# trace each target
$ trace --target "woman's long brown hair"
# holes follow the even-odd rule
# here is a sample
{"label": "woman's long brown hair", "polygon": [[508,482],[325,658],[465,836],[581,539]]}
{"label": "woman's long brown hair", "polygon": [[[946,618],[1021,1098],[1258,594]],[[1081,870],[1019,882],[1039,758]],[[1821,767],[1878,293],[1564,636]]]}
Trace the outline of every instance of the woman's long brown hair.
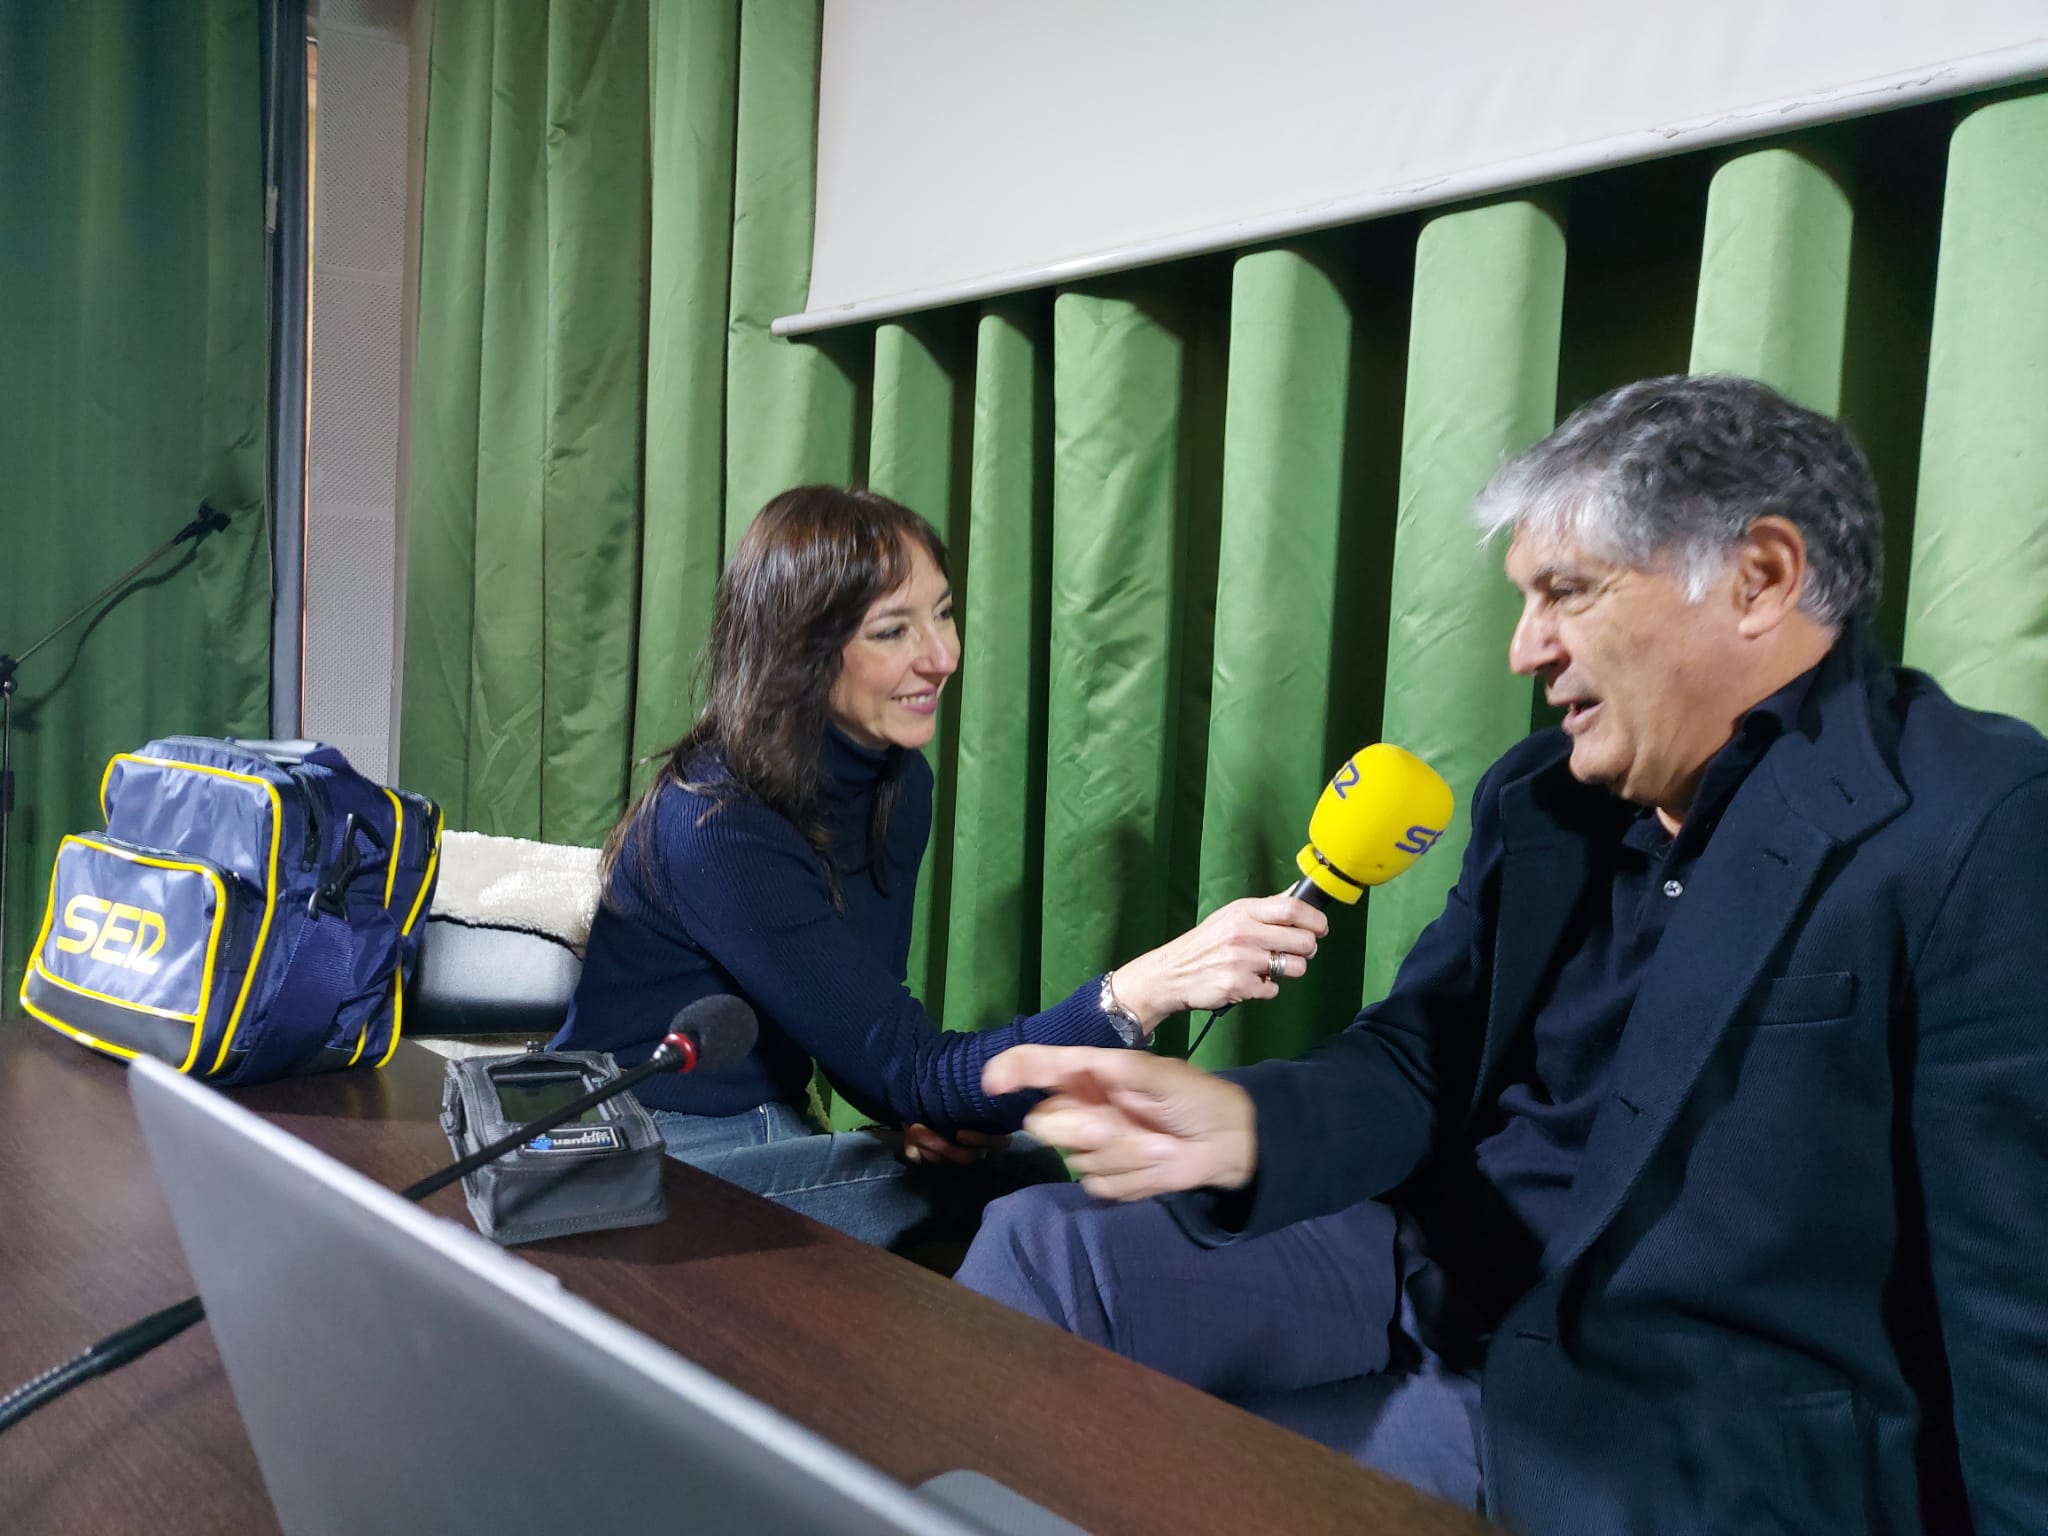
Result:
{"label": "woman's long brown hair", "polygon": [[[768,502],[747,529],[719,581],[705,662],[706,702],[689,732],[659,755],[663,765],[610,831],[602,851],[601,876],[609,900],[619,856],[665,789],[673,783],[718,801],[738,787],[792,822],[822,857],[836,900],[837,872],[816,807],[819,761],[831,690],[838,677],[844,649],[875,602],[903,585],[911,573],[912,545],[923,548],[943,574],[947,566],[946,548],[931,525],[907,506],[869,491],[812,484],[785,491]],[[892,774],[878,793],[868,829],[869,857],[878,861],[897,784]],[[661,890],[652,840],[642,837],[634,863],[649,893]],[[705,756],[715,748],[730,779],[704,782]]]}

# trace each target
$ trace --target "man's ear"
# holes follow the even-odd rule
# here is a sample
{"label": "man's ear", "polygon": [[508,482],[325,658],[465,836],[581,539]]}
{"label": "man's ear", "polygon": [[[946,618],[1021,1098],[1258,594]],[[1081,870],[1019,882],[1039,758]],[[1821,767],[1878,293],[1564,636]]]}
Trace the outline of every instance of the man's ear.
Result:
{"label": "man's ear", "polygon": [[1739,629],[1744,638],[1756,638],[1769,632],[1798,610],[1807,564],[1804,538],[1796,526],[1784,517],[1771,514],[1752,522],[1737,549],[1734,562],[1734,593],[1739,611]]}

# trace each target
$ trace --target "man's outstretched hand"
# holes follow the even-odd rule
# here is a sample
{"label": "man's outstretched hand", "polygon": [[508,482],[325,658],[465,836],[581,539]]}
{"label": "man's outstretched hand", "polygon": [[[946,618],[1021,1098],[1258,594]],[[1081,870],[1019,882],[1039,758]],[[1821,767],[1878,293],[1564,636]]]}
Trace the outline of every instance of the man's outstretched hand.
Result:
{"label": "man's outstretched hand", "polygon": [[1128,1050],[1023,1045],[994,1056],[984,1067],[983,1087],[991,1096],[1035,1088],[1051,1095],[1027,1115],[1024,1130],[1069,1154],[1068,1164],[1090,1195],[1125,1202],[1198,1187],[1240,1189],[1250,1181],[1256,1166],[1255,1111],[1245,1090],[1177,1059]]}

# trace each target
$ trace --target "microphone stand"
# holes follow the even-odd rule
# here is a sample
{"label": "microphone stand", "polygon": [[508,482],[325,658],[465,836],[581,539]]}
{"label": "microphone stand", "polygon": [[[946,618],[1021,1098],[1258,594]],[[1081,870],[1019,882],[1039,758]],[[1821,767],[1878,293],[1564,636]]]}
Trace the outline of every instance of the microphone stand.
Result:
{"label": "microphone stand", "polygon": [[[162,1309],[106,1337],[78,1355],[0,1397],[0,1432],[74,1387],[123,1366],[182,1333],[205,1316],[202,1302],[196,1295]],[[648,1060],[398,1192],[414,1203],[474,1170],[655,1075],[669,1071],[693,1071],[700,1055],[698,1041],[681,1029],[670,1032]]]}
{"label": "microphone stand", "polygon": [[203,500],[195,517],[180,531],[99,592],[17,656],[0,653],[0,986],[6,985],[8,930],[6,918],[11,819],[14,807],[15,789],[11,757],[11,714],[17,671],[22,663],[120,591],[179,544],[227,528],[230,518]]}

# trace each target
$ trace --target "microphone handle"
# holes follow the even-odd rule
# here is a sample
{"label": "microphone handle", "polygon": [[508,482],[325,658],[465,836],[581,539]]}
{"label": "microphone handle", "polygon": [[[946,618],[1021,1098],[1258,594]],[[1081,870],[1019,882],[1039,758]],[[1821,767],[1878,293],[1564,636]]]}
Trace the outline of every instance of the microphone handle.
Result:
{"label": "microphone handle", "polygon": [[1305,902],[1319,910],[1327,910],[1332,899],[1330,894],[1308,877],[1303,875],[1288,891],[1287,895]]}
{"label": "microphone handle", "polygon": [[686,1035],[671,1033],[648,1060],[562,1106],[534,1120],[400,1191],[402,1197],[416,1202],[486,1164],[655,1075],[695,1065],[697,1043]]}
{"label": "microphone handle", "polygon": [[[1287,895],[1322,910],[1327,910],[1332,899],[1328,892],[1304,875],[1288,890]],[[1234,1007],[1236,1003],[1227,1003],[1210,1012],[1200,1032],[1186,1054],[1190,1059],[1214,1023],[1225,1015]]]}

